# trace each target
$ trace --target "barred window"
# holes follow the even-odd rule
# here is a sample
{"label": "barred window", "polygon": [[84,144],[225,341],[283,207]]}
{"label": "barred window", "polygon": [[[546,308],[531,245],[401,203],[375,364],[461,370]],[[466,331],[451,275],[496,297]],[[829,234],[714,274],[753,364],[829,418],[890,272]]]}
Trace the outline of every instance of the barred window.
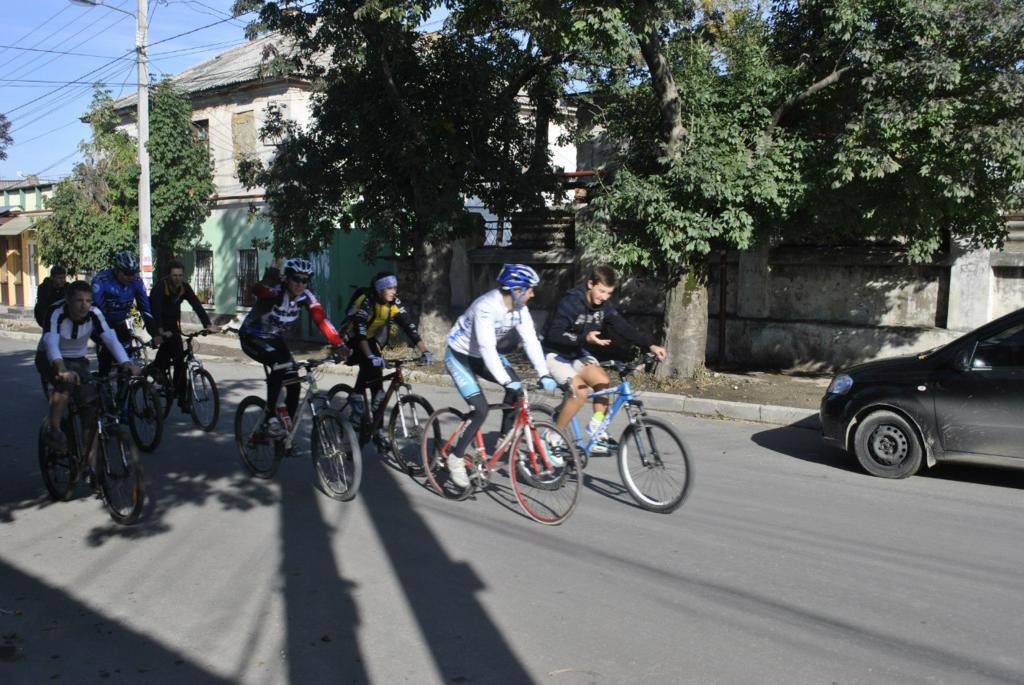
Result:
{"label": "barred window", "polygon": [[237,306],[252,307],[255,303],[256,299],[252,292],[253,285],[259,280],[258,267],[258,254],[256,249],[243,249],[238,251],[238,281]]}
{"label": "barred window", "polygon": [[204,249],[197,249],[195,252],[195,267],[193,275],[193,287],[199,300],[205,305],[213,305],[214,289],[213,251]]}

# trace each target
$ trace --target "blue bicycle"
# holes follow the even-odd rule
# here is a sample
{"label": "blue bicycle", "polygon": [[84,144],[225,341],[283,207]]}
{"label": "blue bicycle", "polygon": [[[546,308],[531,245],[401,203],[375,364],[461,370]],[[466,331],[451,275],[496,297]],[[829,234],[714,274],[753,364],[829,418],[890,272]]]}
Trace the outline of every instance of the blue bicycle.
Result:
{"label": "blue bicycle", "polygon": [[[643,366],[656,363],[656,356],[648,353],[635,362],[625,363],[616,361],[602,362],[600,366],[616,371],[620,377],[619,385],[590,393],[590,399],[597,396],[614,396],[611,406],[598,430],[588,436],[581,429],[576,415],[571,420],[572,433],[580,450],[584,467],[601,433],[605,432],[620,410],[625,410],[629,423],[622,433],[615,448],[620,476],[625,487],[636,502],[643,508],[653,512],[670,513],[682,505],[692,487],[694,472],[688,456],[689,450],[675,429],[665,421],[647,415],[642,403],[635,395],[627,377]],[[570,383],[562,386],[564,395],[562,403],[556,408],[533,402],[532,410],[545,416],[556,418],[565,402],[573,392]]]}

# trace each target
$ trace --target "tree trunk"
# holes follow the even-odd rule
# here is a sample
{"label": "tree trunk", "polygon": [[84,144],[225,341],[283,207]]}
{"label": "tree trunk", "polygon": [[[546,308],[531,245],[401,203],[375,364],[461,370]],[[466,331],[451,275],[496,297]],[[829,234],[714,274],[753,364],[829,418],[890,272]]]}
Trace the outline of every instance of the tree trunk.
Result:
{"label": "tree trunk", "polygon": [[420,334],[428,348],[440,356],[444,351],[447,335],[453,323],[450,310],[451,290],[449,279],[449,271],[451,256],[451,245],[446,243],[437,245],[425,241],[416,248],[414,259],[419,277],[418,285],[420,306],[419,328]]}
{"label": "tree trunk", "polygon": [[[666,348],[669,354],[661,373],[677,375],[690,378],[705,365],[708,317],[708,294],[705,281],[698,277],[698,272],[691,267],[674,287],[670,289],[666,297],[665,318]],[[681,119],[681,104],[671,67],[658,33],[638,25],[636,34],[641,54],[648,68],[659,114],[662,141],[667,159],[679,160],[685,152],[689,134]],[[633,0],[642,16],[653,16],[654,10],[649,0]]]}
{"label": "tree trunk", "polygon": [[708,293],[706,285],[698,278],[694,272],[690,271],[673,287],[669,290],[666,297],[665,314],[666,347],[668,354],[666,362],[661,368],[663,375],[678,375],[684,378],[692,378],[698,370],[704,366],[706,358],[708,312]]}

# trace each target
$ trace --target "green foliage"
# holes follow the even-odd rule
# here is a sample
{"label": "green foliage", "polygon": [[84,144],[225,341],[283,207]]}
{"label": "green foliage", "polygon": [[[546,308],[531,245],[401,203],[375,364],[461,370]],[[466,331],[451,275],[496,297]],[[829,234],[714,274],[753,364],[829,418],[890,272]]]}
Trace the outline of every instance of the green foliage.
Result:
{"label": "green foliage", "polygon": [[6,150],[13,142],[13,140],[9,133],[11,125],[10,121],[4,114],[0,113],[0,160],[7,159],[7,154]]}
{"label": "green foliage", "polygon": [[[515,84],[528,82],[539,62],[505,34],[468,35],[450,23],[440,32],[423,35],[415,30],[435,6],[410,3],[365,4],[351,0],[328,0],[317,4],[315,13],[282,13],[277,3],[247,3],[244,7],[262,4],[258,27],[281,30],[297,41],[305,71],[321,85],[313,100],[312,124],[306,131],[272,113],[261,131],[262,140],[274,143],[277,152],[269,167],[250,159],[239,165],[239,176],[248,187],[265,187],[278,255],[324,250],[338,230],[360,230],[367,234],[366,257],[382,252],[411,253],[426,241],[441,243],[479,228],[478,219],[465,209],[465,198],[474,196],[499,214],[539,202],[540,194],[553,188],[545,141],[543,158],[534,156],[533,133],[521,117]],[[536,96],[554,100],[559,92],[540,89]],[[329,48],[334,51],[329,62],[316,59]]]}
{"label": "green foliage", "polygon": [[137,242],[137,189],[138,169],[135,142],[129,135],[117,129],[118,120],[109,92],[97,89],[87,116],[92,130],[92,142],[80,145],[84,160],[75,166],[71,177],[59,183],[46,207],[54,213],[36,224],[41,260],[47,263],[65,265],[71,271],[97,270],[106,267],[113,252],[123,249],[135,249]]}
{"label": "green foliage", "polygon": [[209,198],[215,191],[211,161],[206,141],[197,140],[193,132],[191,120],[192,108],[187,98],[175,92],[170,82],[164,81],[156,86],[150,97],[151,109],[149,137],[151,187],[151,231],[158,259],[182,255],[200,239],[202,223],[210,214]]}
{"label": "green foliage", "polygon": [[[81,145],[84,160],[75,166],[71,177],[58,185],[47,206],[54,213],[37,224],[41,257],[46,262],[63,264],[74,270],[98,270],[106,267],[113,252],[123,249],[138,252],[138,182],[137,141],[116,126],[121,122],[108,91],[97,89],[87,117],[92,130],[92,141]],[[208,199],[214,190],[211,165],[205,145],[192,139],[190,104],[164,83],[154,89],[150,103],[151,210],[152,233],[158,257],[179,253],[198,239],[201,223],[209,213]]]}
{"label": "green foliage", "polygon": [[682,12],[667,25],[663,53],[673,68],[672,78],[679,86],[679,125],[685,129],[685,144],[675,155],[666,149],[663,116],[646,66],[606,71],[591,100],[602,105],[596,119],[620,151],[609,166],[609,182],[598,190],[593,223],[582,225],[580,233],[591,249],[622,267],[639,267],[675,283],[686,271],[700,266],[712,248],[749,246],[768,222],[785,216],[804,191],[799,166],[804,144],[783,131],[767,134],[772,122],[772,99],[783,75],[765,46],[766,25],[754,8],[732,6],[694,16],[686,23]]}
{"label": "green foliage", "polygon": [[786,228],[791,235],[803,226],[828,227],[832,239],[895,238],[905,242],[912,259],[928,259],[949,237],[977,246],[999,246],[1006,233],[1001,211],[1024,206],[1024,5],[1017,0],[932,0],[928,2],[850,1],[838,4],[816,0],[782,4],[778,9],[778,29],[773,40],[781,58],[792,63],[805,54],[804,70],[793,69],[793,87],[804,87],[833,69],[847,69],[836,85],[806,101],[782,122],[789,130],[812,143],[803,172],[810,182],[806,200]]}

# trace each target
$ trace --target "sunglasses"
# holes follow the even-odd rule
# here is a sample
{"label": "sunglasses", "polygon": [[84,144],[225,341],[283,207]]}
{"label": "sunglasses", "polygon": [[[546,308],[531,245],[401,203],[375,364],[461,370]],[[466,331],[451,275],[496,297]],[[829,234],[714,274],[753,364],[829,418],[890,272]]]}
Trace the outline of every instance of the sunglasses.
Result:
{"label": "sunglasses", "polygon": [[290,279],[294,282],[300,284],[307,284],[310,282],[310,278],[306,277],[301,277],[291,276]]}

